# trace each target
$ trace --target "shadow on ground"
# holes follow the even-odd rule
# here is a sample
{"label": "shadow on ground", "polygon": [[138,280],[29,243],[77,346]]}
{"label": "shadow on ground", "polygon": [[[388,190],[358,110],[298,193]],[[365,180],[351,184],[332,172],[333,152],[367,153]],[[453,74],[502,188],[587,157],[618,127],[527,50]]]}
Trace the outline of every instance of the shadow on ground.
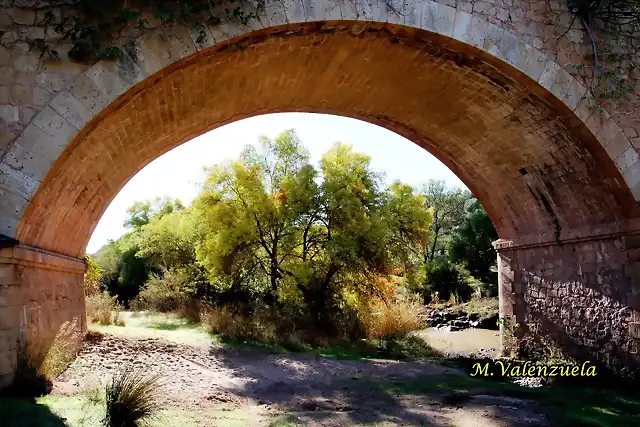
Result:
{"label": "shadow on ground", "polygon": [[67,427],[66,421],[53,413],[46,405],[40,404],[33,400],[22,399],[0,398],[0,426],[5,427]]}
{"label": "shadow on ground", "polygon": [[[229,391],[249,399],[260,405],[274,406],[289,414],[289,419],[284,421],[282,425],[299,424],[344,425],[365,424],[384,425],[449,426],[453,423],[462,426],[480,425],[493,426],[538,426],[549,425],[541,407],[533,401],[501,396],[494,396],[459,391],[447,384],[450,376],[461,376],[459,371],[439,366],[432,362],[381,362],[370,360],[339,361],[311,356],[299,355],[294,359],[285,355],[266,354],[257,351],[211,348],[209,355],[246,380],[243,385]],[[415,381],[416,377],[424,379],[420,386],[407,389],[396,385]]]}
{"label": "shadow on ground", "polygon": [[[200,341],[189,345],[157,338],[133,338],[105,334],[90,341],[69,369],[58,379],[52,396],[75,396],[95,381],[107,378],[119,369],[124,362],[149,363],[165,380],[161,393],[164,405],[199,417],[198,426],[231,426],[227,421],[220,423],[216,413],[224,411],[244,414],[242,425],[249,425],[254,421],[271,421],[274,416],[283,416],[272,425],[278,427],[306,425],[311,426],[364,425],[386,427],[395,425],[512,427],[529,426],[580,427],[635,426],[640,416],[640,399],[609,390],[594,390],[597,383],[592,387],[532,389],[505,382],[470,377],[460,363],[431,360],[420,361],[342,360],[310,354],[276,354],[254,349],[228,348],[204,339],[206,335],[193,335]],[[7,425],[10,427],[66,425],[45,422]],[[67,411],[62,413],[55,407],[54,411],[69,418],[65,424],[76,427]],[[181,336],[194,333],[190,330],[170,332]],[[60,401],[58,405],[68,405],[68,401]]]}

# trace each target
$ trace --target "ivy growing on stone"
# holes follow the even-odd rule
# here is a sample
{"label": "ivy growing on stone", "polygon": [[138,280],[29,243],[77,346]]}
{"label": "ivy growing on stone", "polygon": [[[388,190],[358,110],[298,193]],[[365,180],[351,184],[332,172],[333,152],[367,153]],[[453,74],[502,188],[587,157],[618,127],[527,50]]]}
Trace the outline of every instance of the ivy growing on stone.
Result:
{"label": "ivy growing on stone", "polygon": [[[258,19],[260,13],[264,11],[267,0],[256,0],[253,4],[242,0],[61,0],[55,1],[33,0],[0,0],[0,8],[10,8],[21,9],[36,13],[36,25],[45,27],[45,32],[52,31],[73,44],[67,56],[74,61],[89,61],[118,58],[122,53],[120,45],[128,39],[136,37],[138,33],[145,29],[181,24],[190,26],[198,33],[197,43],[203,43],[206,38],[205,25],[215,25],[225,20],[247,25],[250,21]],[[43,38],[29,40],[30,48],[39,50],[42,56],[58,57],[58,51]]]}
{"label": "ivy growing on stone", "polygon": [[[254,20],[264,11],[267,0],[0,0],[0,8],[21,9],[35,14],[35,25],[45,28],[45,36],[28,40],[31,49],[40,52],[41,56],[56,58],[60,55],[52,39],[51,32],[72,44],[67,56],[74,61],[91,62],[102,59],[114,59],[123,55],[122,47],[148,29],[179,24],[189,26],[197,35],[196,43],[203,43],[206,39],[206,26],[224,22],[235,22],[245,25]],[[598,104],[627,98],[634,90],[629,75],[637,66],[635,58],[640,34],[640,0],[567,0],[567,5],[574,18],[567,32],[578,22],[585,30],[593,55],[584,59],[595,64],[595,72],[589,76],[585,67],[580,67],[575,71],[582,76]],[[385,0],[387,11],[401,16],[406,6],[405,0]]]}
{"label": "ivy growing on stone", "polygon": [[[628,97],[633,92],[633,86],[630,82],[630,72],[637,67],[635,60],[638,45],[637,41],[640,22],[640,0],[568,0],[568,8],[574,15],[574,20],[579,20],[587,35],[593,54],[584,59],[593,61],[595,68],[595,74],[592,79],[595,83],[591,85],[592,93],[601,105],[609,100],[615,100]],[[583,66],[578,66],[577,71],[586,79]],[[603,52],[604,45],[608,50]],[[607,64],[615,64],[607,67]],[[601,34],[600,39],[597,32]]]}
{"label": "ivy growing on stone", "polygon": [[596,67],[601,68],[598,59],[598,44],[595,36],[595,32],[598,28],[609,32],[613,29],[616,31],[631,33],[635,32],[636,25],[640,23],[640,1],[636,0],[568,0],[568,4],[571,11],[578,18],[588,34],[593,50],[594,60]]}

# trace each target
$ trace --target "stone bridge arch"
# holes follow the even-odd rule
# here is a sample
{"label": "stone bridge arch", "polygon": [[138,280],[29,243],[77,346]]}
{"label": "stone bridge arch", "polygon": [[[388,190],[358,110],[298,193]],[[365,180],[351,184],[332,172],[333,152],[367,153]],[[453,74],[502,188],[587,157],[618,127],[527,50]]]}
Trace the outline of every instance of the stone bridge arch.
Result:
{"label": "stone bridge arch", "polygon": [[[121,59],[85,67],[36,60],[15,39],[8,63],[15,69],[36,71],[35,79],[12,87],[12,102],[0,107],[5,145],[0,154],[0,232],[8,237],[0,254],[0,383],[8,381],[14,368],[18,338],[47,342],[61,322],[84,314],[82,254],[94,228],[112,198],[136,172],[164,152],[215,127],[252,115],[284,111],[319,112],[349,116],[383,126],[421,145],[450,167],[484,204],[498,231],[501,313],[518,322],[540,321],[577,356],[588,355],[623,373],[635,371],[638,361],[636,318],[640,305],[637,268],[640,224],[640,161],[632,140],[606,111],[593,109],[585,86],[557,61],[562,49],[550,55],[538,38],[517,32],[537,21],[525,17],[514,27],[511,17],[518,10],[483,10],[429,1],[405,2],[401,12],[390,10],[384,1],[315,1],[289,0],[269,3],[262,19],[245,26],[226,23],[206,27],[204,40],[190,27],[151,30],[127,46]],[[75,69],[61,81],[54,79],[56,67]],[[18,85],[30,90],[26,101],[13,93]],[[46,86],[48,95],[36,100],[39,84]],[[30,19],[15,13],[10,22]]]}

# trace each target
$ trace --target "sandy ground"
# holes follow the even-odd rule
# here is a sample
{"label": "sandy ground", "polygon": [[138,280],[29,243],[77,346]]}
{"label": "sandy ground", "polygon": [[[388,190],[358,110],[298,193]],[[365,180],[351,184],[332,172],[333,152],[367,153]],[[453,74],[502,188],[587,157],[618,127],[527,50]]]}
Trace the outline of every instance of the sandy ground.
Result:
{"label": "sandy ground", "polygon": [[500,345],[500,337],[498,331],[482,329],[467,329],[459,331],[451,332],[444,329],[429,328],[416,333],[420,336],[433,348],[444,354],[452,356],[459,355],[480,357],[495,357],[499,351]]}
{"label": "sandy ground", "polygon": [[276,417],[286,413],[292,425],[330,426],[374,425],[381,426],[404,425],[408,426],[511,427],[548,425],[535,403],[512,398],[475,395],[456,402],[456,395],[449,392],[434,394],[415,394],[372,387],[373,381],[409,381],[418,378],[464,373],[432,362],[350,361],[321,358],[310,355],[271,354],[259,351],[226,349],[205,342],[195,345],[171,342],[163,338],[143,339],[105,335],[96,341],[87,343],[80,355],[55,384],[54,395],[75,395],[106,381],[124,363],[149,363],[163,374],[162,398],[168,407],[180,408],[203,414],[200,426],[221,425],[206,419],[211,410],[230,411],[242,410],[250,415],[251,425],[269,425]]}

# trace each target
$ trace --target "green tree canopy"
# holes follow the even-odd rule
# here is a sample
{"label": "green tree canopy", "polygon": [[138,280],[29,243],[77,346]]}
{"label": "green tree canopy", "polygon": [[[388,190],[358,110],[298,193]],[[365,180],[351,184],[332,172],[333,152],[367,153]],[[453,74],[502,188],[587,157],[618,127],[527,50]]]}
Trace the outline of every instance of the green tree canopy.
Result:
{"label": "green tree canopy", "polygon": [[456,228],[462,224],[465,214],[465,209],[473,199],[472,194],[467,190],[448,187],[444,181],[440,180],[430,180],[427,184],[422,187],[421,192],[425,197],[427,206],[433,210],[433,219],[431,225],[431,229],[433,236],[429,249],[425,256],[425,261],[433,261],[436,256],[444,256],[448,240],[451,234]]}
{"label": "green tree canopy", "polygon": [[137,229],[149,223],[152,218],[157,217],[161,217],[167,214],[184,209],[184,206],[179,199],[174,200],[167,197],[162,198],[158,197],[151,201],[135,201],[132,206],[128,208],[126,217],[123,225],[128,228]]}
{"label": "green tree canopy", "polygon": [[418,193],[410,186],[397,181],[386,186],[382,174],[372,170],[369,156],[356,152],[348,145],[337,143],[323,155],[317,167],[310,163],[309,154],[294,131],[288,130],[273,139],[261,137],[258,144],[245,147],[237,159],[210,167],[201,192],[191,207],[186,207],[178,200],[163,198],[135,203],[129,208],[125,224],[131,230],[119,239],[106,245],[95,257],[102,268],[102,286],[126,303],[143,289],[148,296],[163,289],[179,300],[185,295],[206,296],[213,304],[246,307],[250,311],[265,305],[292,313],[325,332],[337,327],[357,307],[375,298],[384,300],[395,292],[394,285],[401,284],[413,292],[437,291],[444,295],[450,291],[459,296],[468,295],[466,277],[457,273],[461,265],[480,280],[489,281],[495,256],[491,243],[497,236],[485,212],[468,191],[448,188],[440,181],[431,181]]}
{"label": "green tree canopy", "polygon": [[285,304],[293,300],[305,306],[313,321],[326,327],[327,318],[335,314],[343,300],[345,292],[360,294],[375,292],[375,277],[389,274],[395,266],[407,267],[422,253],[428,240],[431,215],[422,196],[416,195],[411,187],[397,183],[386,189],[382,188],[380,176],[371,170],[369,156],[354,152],[348,145],[337,144],[321,158],[319,171],[310,165],[308,155],[293,131],[286,131],[273,141],[262,137],[260,147],[247,147],[239,160],[211,168],[202,193],[194,204],[201,241],[197,250],[197,258],[206,267],[211,282],[226,288],[249,288],[255,293],[261,293],[269,304]]}
{"label": "green tree canopy", "polygon": [[496,263],[496,252],[491,243],[498,239],[498,235],[490,219],[481,205],[476,199],[468,209],[462,225],[453,234],[449,247],[449,251],[452,261],[460,263],[466,267],[473,276],[484,282],[497,284],[497,280],[495,276],[491,271],[491,267]]}

